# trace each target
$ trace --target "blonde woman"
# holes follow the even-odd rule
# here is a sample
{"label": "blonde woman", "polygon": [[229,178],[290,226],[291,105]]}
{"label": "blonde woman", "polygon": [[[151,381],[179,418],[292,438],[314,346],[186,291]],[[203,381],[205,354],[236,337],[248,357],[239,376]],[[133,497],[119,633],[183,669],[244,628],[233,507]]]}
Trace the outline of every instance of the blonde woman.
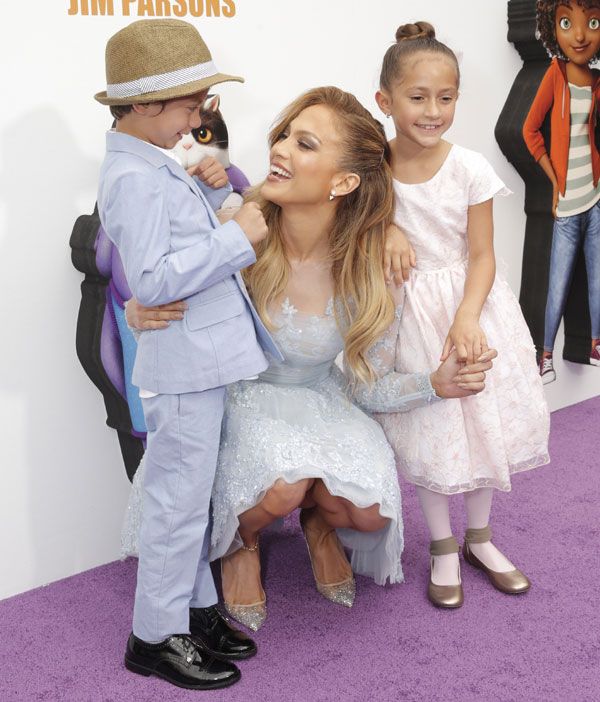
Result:
{"label": "blonde woman", "polygon": [[[392,220],[394,200],[384,129],[353,96],[333,87],[309,90],[284,111],[270,134],[270,168],[267,178],[247,198],[260,204],[269,229],[268,237],[257,248],[257,261],[244,275],[257,309],[286,358],[275,362],[255,380],[242,381],[229,388],[214,490],[211,559],[222,558],[222,585],[226,608],[232,616],[256,631],[266,618],[266,599],[260,577],[259,534],[262,529],[301,506],[300,519],[319,593],[339,604],[351,607],[356,592],[353,571],[373,578],[378,584],[402,582],[400,557],[403,547],[401,500],[393,455],[378,424],[351,403],[351,394],[358,393],[363,405],[379,411],[405,411],[445,397],[464,396],[482,390],[487,360],[462,370],[453,357],[434,372],[377,377],[377,368],[395,348],[395,304],[384,279],[383,264],[385,232]],[[129,310],[130,323],[142,328],[153,314],[134,305]],[[346,376],[337,367],[334,360],[343,350]],[[343,546],[352,554],[348,563]]]}

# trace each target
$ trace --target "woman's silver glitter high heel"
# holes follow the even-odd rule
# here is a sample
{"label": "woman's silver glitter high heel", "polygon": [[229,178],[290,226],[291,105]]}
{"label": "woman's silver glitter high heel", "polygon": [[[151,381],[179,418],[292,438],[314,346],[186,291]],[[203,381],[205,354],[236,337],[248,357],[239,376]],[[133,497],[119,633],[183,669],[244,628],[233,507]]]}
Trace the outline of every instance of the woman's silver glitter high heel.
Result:
{"label": "woman's silver glitter high heel", "polygon": [[[255,603],[249,604],[237,604],[224,601],[224,606],[229,615],[236,620],[253,631],[257,631],[262,625],[266,619],[267,615],[266,602],[266,596],[263,590],[263,599]],[[251,547],[242,544],[241,549],[250,552],[258,552],[258,537],[255,545]],[[223,583],[223,557],[221,560],[221,577]]]}
{"label": "woman's silver glitter high heel", "polygon": [[[317,576],[314,563],[312,548],[316,545],[317,541],[331,538],[335,539],[335,546],[346,561],[346,556],[333,528],[327,531],[319,531],[310,527],[308,523],[312,509],[302,509],[300,513],[300,522],[306,541],[312,568],[313,574],[318,592],[327,599],[335,603],[349,608],[353,605],[356,591],[355,580],[353,574],[341,581],[333,583],[326,583],[320,582]],[[311,532],[313,536],[309,536]],[[312,546],[311,539],[313,540]]]}

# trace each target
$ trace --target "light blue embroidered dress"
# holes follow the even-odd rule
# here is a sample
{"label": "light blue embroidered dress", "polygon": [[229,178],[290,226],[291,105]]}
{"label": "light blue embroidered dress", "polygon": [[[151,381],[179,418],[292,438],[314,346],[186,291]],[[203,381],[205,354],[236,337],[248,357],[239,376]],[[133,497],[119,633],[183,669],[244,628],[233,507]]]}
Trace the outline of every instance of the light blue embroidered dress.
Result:
{"label": "light blue embroidered dress", "polygon": [[[323,316],[300,313],[287,299],[272,318],[277,327],[273,335],[286,360],[275,362],[255,380],[241,381],[229,386],[217,469],[212,498],[211,561],[239,548],[238,516],[258,503],[278,478],[290,484],[306,478],[321,478],[332,495],[344,497],[361,508],[379,503],[381,514],[391,521],[380,532],[364,533],[349,529],[338,529],[339,538],[350,551],[352,568],[357,573],[371,577],[379,584],[402,582],[401,554],[403,549],[403,529],[400,492],[393,453],[379,424],[352,403],[346,378],[335,362],[343,347],[331,300]],[[435,398],[427,373],[405,375],[391,372],[370,387],[361,386],[355,390],[355,399],[371,411],[404,411],[427,404]],[[124,554],[135,552],[135,536],[140,506],[142,465],[136,476],[124,532]],[[395,351],[398,322],[397,318],[389,331],[372,349],[370,358],[375,367],[386,367]]]}
{"label": "light blue embroidered dress", "polygon": [[[339,538],[351,552],[351,566],[356,573],[372,577],[378,584],[401,582],[403,578],[400,559],[403,547],[403,529],[400,492],[393,454],[379,425],[351,402],[346,378],[334,361],[344,347],[331,300],[324,315],[309,315],[299,312],[287,299],[272,320],[278,326],[273,335],[286,360],[273,363],[256,381],[241,381],[229,387],[218,465],[213,491],[213,518],[211,559],[227,554],[241,545],[237,535],[238,515],[256,505],[278,478],[290,484],[306,478],[321,478],[331,494],[343,497],[360,507],[380,504],[380,514],[390,519],[388,526],[378,532],[364,533],[349,529],[338,529]],[[359,389],[361,404],[379,412],[390,406],[397,411],[426,404],[433,396],[428,375],[401,376],[393,372],[372,387]],[[395,350],[395,329],[391,330],[373,350],[371,357],[376,366]]]}

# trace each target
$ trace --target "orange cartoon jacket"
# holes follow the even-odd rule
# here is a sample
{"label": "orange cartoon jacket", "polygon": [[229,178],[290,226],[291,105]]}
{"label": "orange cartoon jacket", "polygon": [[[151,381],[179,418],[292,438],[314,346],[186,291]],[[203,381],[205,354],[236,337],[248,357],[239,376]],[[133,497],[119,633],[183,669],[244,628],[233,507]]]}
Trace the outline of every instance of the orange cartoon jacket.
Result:
{"label": "orange cartoon jacket", "polygon": [[[551,116],[550,161],[557,177],[560,194],[564,196],[566,187],[570,132],[570,93],[567,80],[565,62],[555,57],[542,80],[523,126],[523,137],[528,148],[536,162],[547,152],[540,129],[548,111],[552,109]],[[594,134],[596,123],[596,109],[600,95],[600,71],[593,70],[594,80],[592,87],[592,102],[589,121],[589,133],[591,148],[593,180],[595,187],[600,177],[600,155],[595,143]]]}

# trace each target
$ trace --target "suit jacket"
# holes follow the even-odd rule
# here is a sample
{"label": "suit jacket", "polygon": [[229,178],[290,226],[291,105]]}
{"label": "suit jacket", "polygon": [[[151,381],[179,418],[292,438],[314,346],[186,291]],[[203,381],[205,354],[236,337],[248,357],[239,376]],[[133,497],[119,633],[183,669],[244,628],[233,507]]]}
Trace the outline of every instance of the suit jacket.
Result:
{"label": "suit jacket", "polygon": [[110,131],[107,135],[107,151],[101,170],[98,197],[98,212],[105,232],[118,248],[130,289],[141,304],[151,307],[184,298],[188,306],[183,320],[171,322],[167,329],[145,332],[140,336],[132,378],[134,384],[152,392],[172,394],[199,391],[229,383],[259,373],[268,366],[265,351],[279,359],[281,355],[250,301],[239,271],[255,261],[254,251],[239,225],[233,220],[221,226],[198,185],[176,161],[150,144],[127,134]]}

